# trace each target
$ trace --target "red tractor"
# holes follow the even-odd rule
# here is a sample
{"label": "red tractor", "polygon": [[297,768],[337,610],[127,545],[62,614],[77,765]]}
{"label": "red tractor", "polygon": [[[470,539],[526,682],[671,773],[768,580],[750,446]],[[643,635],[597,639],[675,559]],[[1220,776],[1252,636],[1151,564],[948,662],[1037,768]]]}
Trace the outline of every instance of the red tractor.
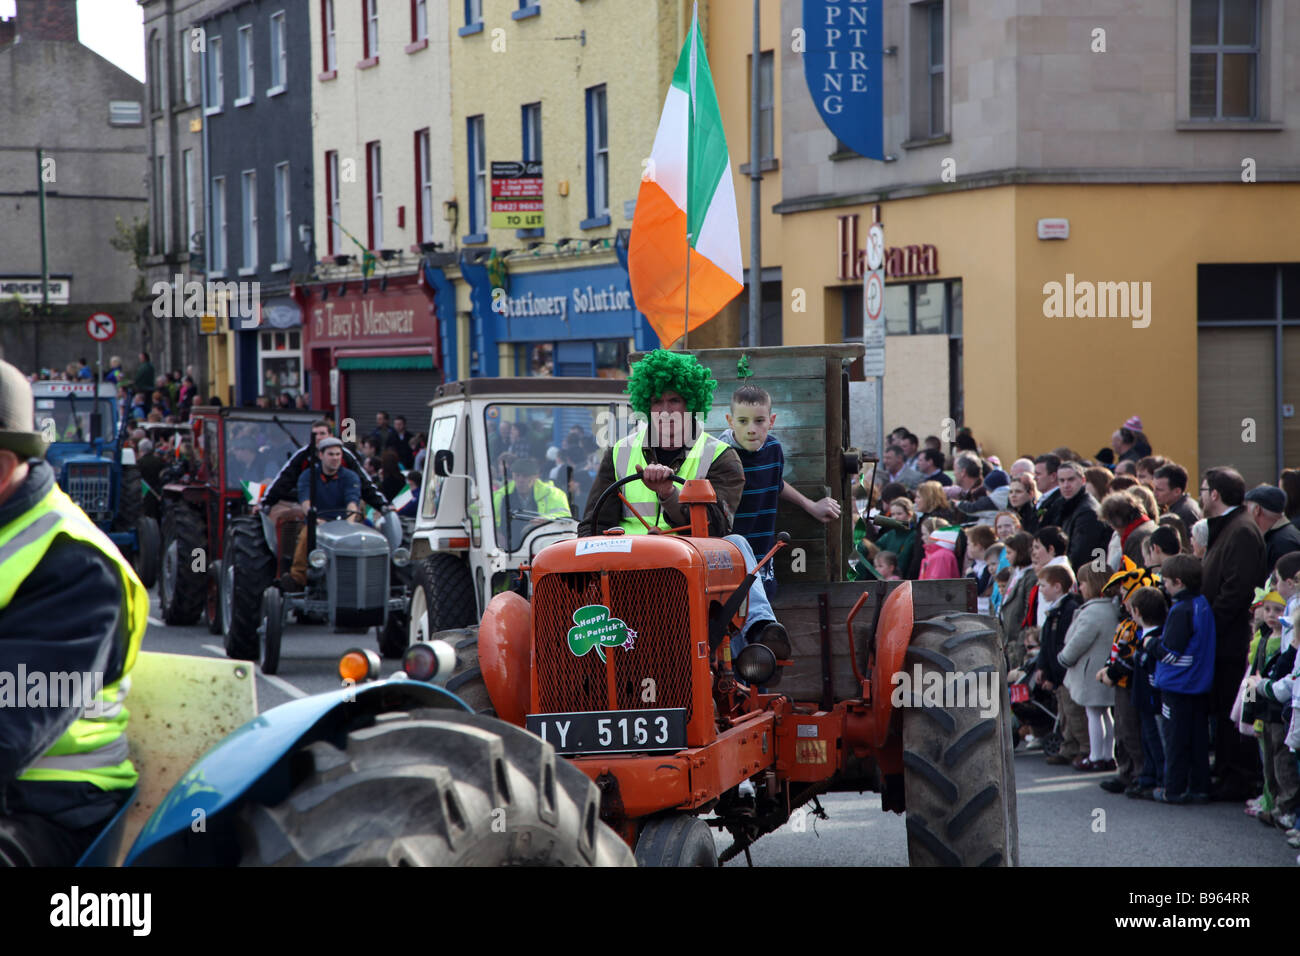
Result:
{"label": "red tractor", "polygon": [[[877,791],[885,811],[905,812],[910,861],[915,865],[1014,865],[1019,860],[1012,740],[1000,630],[995,620],[975,614],[974,581],[828,582],[783,587],[774,609],[793,642],[792,660],[780,663],[765,645],[751,644],[732,660],[729,637],[743,625],[750,582],[740,550],[725,540],[708,537],[703,504],[715,500],[710,482],[691,479],[680,492],[692,524],[663,534],[625,535],[620,527],[602,535],[554,543],[539,553],[529,569],[531,599],[509,591],[490,600],[478,629],[440,635],[461,649],[461,666],[446,685],[472,706],[541,735],[596,783],[602,795],[600,816],[631,846],[642,866],[714,866],[744,852],[758,837],[777,829],[824,793]],[[734,842],[719,856],[710,827],[729,831]]]}

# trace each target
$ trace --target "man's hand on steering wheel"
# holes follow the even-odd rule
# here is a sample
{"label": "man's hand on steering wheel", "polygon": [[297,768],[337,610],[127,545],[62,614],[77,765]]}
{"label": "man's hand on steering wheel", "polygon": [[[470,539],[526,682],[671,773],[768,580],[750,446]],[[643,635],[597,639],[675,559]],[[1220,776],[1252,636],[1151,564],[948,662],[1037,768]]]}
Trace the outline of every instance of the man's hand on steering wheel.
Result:
{"label": "man's hand on steering wheel", "polygon": [[671,468],[661,464],[650,464],[645,466],[637,466],[637,472],[644,484],[662,498],[671,496],[674,490],[673,477],[675,473]]}

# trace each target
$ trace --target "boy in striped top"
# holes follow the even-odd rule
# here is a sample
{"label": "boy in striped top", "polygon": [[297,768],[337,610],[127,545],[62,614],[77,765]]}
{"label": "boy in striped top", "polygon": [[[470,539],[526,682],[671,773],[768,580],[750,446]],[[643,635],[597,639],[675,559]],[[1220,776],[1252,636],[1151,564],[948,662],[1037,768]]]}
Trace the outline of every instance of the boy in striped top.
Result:
{"label": "boy in striped top", "polygon": [[[840,504],[829,496],[814,503],[784,480],[784,456],[780,441],[770,432],[776,422],[769,393],[756,385],[741,385],[731,395],[730,412],[726,417],[729,427],[720,438],[736,451],[745,471],[745,487],[734,518],[732,532],[746,537],[759,560],[775,543],[778,500],[795,503],[823,523],[839,519]],[[769,562],[761,573],[770,592],[774,576],[773,563]]]}

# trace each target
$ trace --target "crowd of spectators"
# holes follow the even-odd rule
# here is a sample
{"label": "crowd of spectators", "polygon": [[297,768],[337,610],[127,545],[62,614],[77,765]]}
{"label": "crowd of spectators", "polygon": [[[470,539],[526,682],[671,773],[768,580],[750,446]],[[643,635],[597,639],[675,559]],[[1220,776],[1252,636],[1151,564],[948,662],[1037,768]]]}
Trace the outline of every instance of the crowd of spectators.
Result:
{"label": "crowd of spectators", "polygon": [[1296,660],[1300,591],[1300,473],[1288,468],[1275,483],[1250,488],[1233,467],[1205,468],[1196,486],[1184,467],[1155,453],[1135,415],[1090,460],[1066,447],[1016,459],[1006,469],[998,458],[982,455],[969,429],[961,431],[949,458],[935,435],[922,442],[904,428],[892,432],[875,482],[866,471],[854,493],[858,516],[849,576],[856,579],[975,578],[980,610],[1000,620],[1011,683],[1024,683],[1057,717],[1046,722],[1017,718],[1018,743],[1051,751],[1046,760],[1085,772],[1111,772],[1100,784],[1110,792],[1172,804],[1241,799],[1248,814],[1284,830],[1291,846],[1298,846],[1300,715],[1292,716],[1292,689],[1300,675]]}

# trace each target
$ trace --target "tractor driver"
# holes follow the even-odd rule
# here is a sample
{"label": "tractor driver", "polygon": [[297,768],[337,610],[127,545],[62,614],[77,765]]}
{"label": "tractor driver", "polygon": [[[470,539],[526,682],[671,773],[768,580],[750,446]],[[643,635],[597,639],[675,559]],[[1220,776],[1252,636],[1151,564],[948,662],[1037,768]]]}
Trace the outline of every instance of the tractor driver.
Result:
{"label": "tractor driver", "polygon": [[[695,417],[707,413],[717,381],[693,356],[659,349],[649,353],[633,367],[627,385],[632,409],[648,420],[647,424],[612,446],[603,455],[578,532],[581,537],[598,534],[620,525],[626,534],[646,534],[645,525],[613,494],[597,516],[594,505],[608,486],[625,477],[639,473],[642,480],[623,486],[622,495],[646,520],[664,530],[690,523],[688,513],[678,499],[678,486],[671,479],[674,474],[684,479],[704,477],[712,484],[718,501],[706,506],[710,536],[723,537],[739,548],[750,571],[757,563],[747,539],[729,533],[744,486],[744,470],[734,450],[704,430]],[[779,659],[789,659],[792,650],[785,629],[776,622],[760,578],[751,586],[743,641],[767,644]]]}
{"label": "tractor driver", "polygon": [[[315,505],[318,524],[342,518],[354,523],[360,520],[361,483],[358,475],[343,467],[343,444],[337,438],[327,437],[318,444],[321,462],[319,475],[310,469],[303,472],[298,481],[298,497],[305,514]],[[281,580],[281,589],[288,592],[301,592],[305,587],[307,579],[307,529],[305,525],[299,534],[291,572]]]}
{"label": "tractor driver", "polygon": [[[305,519],[305,512],[300,505],[297,490],[301,475],[310,470],[312,455],[321,441],[330,438],[333,424],[323,418],[312,423],[310,444],[300,447],[279,470],[259,506],[269,510],[269,515],[275,526],[285,521]],[[360,482],[362,501],[380,513],[389,507],[389,503],[375,483],[362,467],[354,454],[345,447],[341,446],[343,468],[355,474]]]}
{"label": "tractor driver", "polygon": [[512,517],[510,550],[518,550],[527,532],[555,518],[572,517],[567,498],[553,483],[540,479],[538,464],[532,458],[518,458],[509,467],[509,481],[493,493],[493,501],[500,545],[505,546],[505,512],[507,506],[513,515],[528,515],[536,517]]}

